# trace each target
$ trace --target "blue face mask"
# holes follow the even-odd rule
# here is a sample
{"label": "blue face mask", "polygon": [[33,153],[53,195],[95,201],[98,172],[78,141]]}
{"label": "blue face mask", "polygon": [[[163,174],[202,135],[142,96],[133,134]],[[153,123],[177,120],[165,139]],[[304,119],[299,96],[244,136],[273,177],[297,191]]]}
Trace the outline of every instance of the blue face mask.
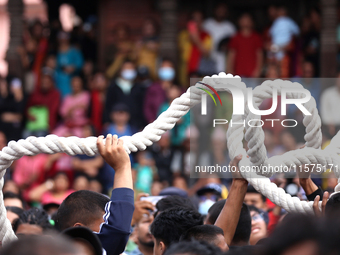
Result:
{"label": "blue face mask", "polygon": [[124,69],[126,70],[122,70],[121,75],[123,79],[128,80],[130,81],[135,79],[137,75],[137,74],[136,70],[132,69]]}
{"label": "blue face mask", "polygon": [[175,75],[175,70],[171,67],[161,67],[158,72],[159,78],[162,80],[166,81],[170,81],[174,79]]}

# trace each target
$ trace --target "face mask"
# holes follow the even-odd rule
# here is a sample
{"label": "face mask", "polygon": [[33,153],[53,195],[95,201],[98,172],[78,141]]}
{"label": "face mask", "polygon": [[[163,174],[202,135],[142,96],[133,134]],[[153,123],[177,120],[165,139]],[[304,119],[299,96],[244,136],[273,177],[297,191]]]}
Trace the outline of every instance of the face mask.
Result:
{"label": "face mask", "polygon": [[128,80],[132,80],[136,78],[137,74],[137,72],[133,69],[124,69],[126,70],[122,70],[121,75],[123,79]]}
{"label": "face mask", "polygon": [[205,215],[209,214],[208,213],[208,211],[210,208],[215,202],[215,201],[208,199],[204,200],[206,201],[200,203],[199,206],[198,210],[200,214]]}
{"label": "face mask", "polygon": [[161,80],[168,81],[173,80],[175,76],[175,72],[173,68],[171,67],[161,67],[158,72],[159,77]]}

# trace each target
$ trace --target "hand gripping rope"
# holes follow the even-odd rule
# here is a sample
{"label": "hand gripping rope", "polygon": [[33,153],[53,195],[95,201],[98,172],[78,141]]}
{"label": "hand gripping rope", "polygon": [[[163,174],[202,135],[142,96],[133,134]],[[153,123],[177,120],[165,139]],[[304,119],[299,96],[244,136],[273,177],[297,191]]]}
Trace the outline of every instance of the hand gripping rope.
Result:
{"label": "hand gripping rope", "polygon": [[[227,134],[228,147],[231,160],[239,154],[245,155],[240,162],[240,166],[260,166],[260,171],[256,173],[252,172],[241,172],[242,176],[257,190],[279,206],[290,212],[312,213],[312,202],[301,201],[297,198],[285,193],[283,189],[279,188],[266,177],[271,176],[271,172],[261,170],[261,166],[272,165],[282,165],[286,166],[307,164],[312,163],[325,165],[332,164],[337,165],[340,161],[338,154],[340,150],[340,135],[338,134],[333,138],[329,146],[324,150],[320,150],[321,140],[321,121],[316,106],[314,97],[304,105],[312,115],[304,117],[303,123],[306,128],[306,147],[302,149],[288,152],[283,155],[273,157],[268,159],[266,155],[266,149],[264,145],[264,133],[262,128],[252,128],[247,126],[244,133],[244,128],[240,125],[229,127]],[[11,141],[0,153],[0,238],[4,244],[16,239],[10,223],[6,216],[6,210],[4,206],[2,189],[4,184],[3,177],[7,168],[16,160],[25,155],[32,156],[41,153],[51,154],[63,152],[73,156],[79,154],[84,154],[92,156],[98,153],[96,145],[96,137],[81,138],[75,137],[58,137],[54,135],[49,135],[45,137],[29,137],[25,140]],[[177,121],[201,100],[201,94],[205,92],[200,89],[206,87],[198,83],[196,85],[188,88],[186,92],[172,102],[169,108],[164,112],[152,123],[146,126],[142,131],[130,136],[119,137],[124,140],[124,147],[128,153],[144,150],[149,146],[158,141],[165,132],[173,128]],[[276,87],[279,95],[282,88],[288,87],[303,88],[300,84],[287,81],[278,80],[264,82],[253,91],[253,97],[254,107],[258,109],[258,107],[264,99],[272,97],[272,88]],[[203,82],[213,87],[217,84],[230,83],[242,89],[246,95],[246,87],[239,76],[234,76],[230,74],[221,73],[210,77],[204,77]],[[232,120],[236,122],[252,119],[260,119],[260,117],[253,114],[245,107],[245,116],[233,115]],[[249,151],[246,152],[242,144],[243,137],[248,141]],[[303,96],[295,93],[289,93],[287,98],[299,98]],[[339,183],[334,190],[340,192]],[[335,172],[336,177],[340,179],[340,174]],[[220,91],[228,89],[216,89]],[[249,158],[245,157],[248,152]]]}

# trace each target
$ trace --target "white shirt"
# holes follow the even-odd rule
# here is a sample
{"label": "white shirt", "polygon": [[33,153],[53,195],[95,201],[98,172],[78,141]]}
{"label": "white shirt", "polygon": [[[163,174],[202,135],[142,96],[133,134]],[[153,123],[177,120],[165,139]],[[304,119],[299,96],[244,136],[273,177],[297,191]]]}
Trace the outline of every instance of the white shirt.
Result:
{"label": "white shirt", "polygon": [[326,89],[321,95],[320,104],[321,116],[323,124],[330,125],[340,125],[340,92],[338,87],[337,86],[333,86],[331,87]]}
{"label": "white shirt", "polygon": [[216,61],[217,72],[224,72],[226,71],[226,67],[225,63],[226,61],[225,57],[225,53],[217,51],[218,45],[222,39],[227,37],[231,37],[236,33],[236,29],[235,27],[231,22],[227,21],[223,21],[219,22],[212,18],[208,18],[204,23],[203,26],[205,30],[209,33],[213,40],[213,49],[211,55],[212,59]]}

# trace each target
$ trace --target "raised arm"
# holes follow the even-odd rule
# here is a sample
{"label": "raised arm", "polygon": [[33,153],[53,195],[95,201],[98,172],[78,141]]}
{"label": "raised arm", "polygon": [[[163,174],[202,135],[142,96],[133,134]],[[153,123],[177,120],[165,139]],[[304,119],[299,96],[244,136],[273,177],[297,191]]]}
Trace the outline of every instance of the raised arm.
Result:
{"label": "raised arm", "polygon": [[115,174],[112,192],[110,202],[107,203],[105,207],[105,213],[103,217],[104,221],[101,226],[99,233],[97,235],[101,242],[107,254],[118,255],[123,252],[131,232],[131,224],[134,208],[134,195],[132,179],[130,158],[124,149],[122,140],[118,139],[117,135],[112,136],[112,134],[107,135],[105,145],[103,141],[103,136],[100,136],[97,141],[97,145],[99,152],[106,162],[115,170]]}
{"label": "raised arm", "polygon": [[240,176],[238,165],[240,160],[242,159],[242,155],[238,155],[240,156],[235,157],[230,164],[231,167],[234,166],[237,168],[237,173],[233,173],[233,180],[228,197],[224,206],[220,214],[215,223],[215,225],[223,229],[224,233],[225,241],[229,247],[234,236],[239,219],[245,195],[247,190],[248,182]]}
{"label": "raised arm", "polygon": [[117,135],[108,134],[107,136],[105,146],[103,140],[104,136],[100,136],[97,141],[97,145],[99,152],[106,162],[115,170],[115,174],[113,186],[114,189],[119,188],[126,188],[133,189],[132,175],[131,170],[131,164],[129,156],[125,150],[123,146],[123,140],[118,139]]}

